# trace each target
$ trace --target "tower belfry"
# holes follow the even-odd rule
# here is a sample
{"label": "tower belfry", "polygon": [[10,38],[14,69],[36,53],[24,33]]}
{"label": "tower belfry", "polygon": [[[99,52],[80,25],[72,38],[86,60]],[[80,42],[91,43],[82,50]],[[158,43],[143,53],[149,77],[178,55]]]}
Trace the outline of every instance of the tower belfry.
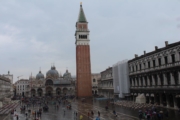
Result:
{"label": "tower belfry", "polygon": [[76,23],[76,30],[75,34],[76,42],[75,41],[76,47],[76,69],[77,83],[77,87],[76,92],[77,90],[77,96],[80,97],[91,97],[92,95],[92,91],[91,74],[91,70],[90,53],[90,48],[89,41],[90,43],[89,36],[89,32],[90,32],[88,28],[88,23],[82,7],[82,2],[80,5],[80,9],[78,19]]}

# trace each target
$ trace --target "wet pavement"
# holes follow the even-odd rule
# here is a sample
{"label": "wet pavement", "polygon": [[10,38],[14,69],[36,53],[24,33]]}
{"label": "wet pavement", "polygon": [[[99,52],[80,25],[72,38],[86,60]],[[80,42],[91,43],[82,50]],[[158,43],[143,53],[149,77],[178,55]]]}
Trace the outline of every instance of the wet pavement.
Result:
{"label": "wet pavement", "polygon": [[[98,115],[98,110],[100,113],[100,120],[138,120],[138,110],[135,110],[127,108],[116,106],[109,105],[109,109],[107,112],[105,109],[105,105],[107,104],[106,100],[95,100],[89,99],[91,100],[85,100],[87,101],[83,103],[80,101],[71,102],[72,108],[71,110],[67,109],[66,106],[66,105],[61,104],[58,110],[53,106],[55,105],[49,105],[49,111],[47,112],[42,112],[42,116],[41,116],[40,120],[79,120],[81,114],[83,116],[83,120],[95,120]],[[33,120],[34,117],[32,115],[28,115],[27,119],[24,112],[20,112],[20,106],[18,106],[16,114],[19,116],[19,120]],[[180,116],[180,114],[176,111],[172,110],[168,110],[169,112],[170,117],[167,119],[165,120],[179,120]],[[16,120],[16,116],[12,115],[10,116],[10,120]],[[93,111],[95,115],[91,116],[91,114],[88,118],[88,112],[90,112]],[[116,111],[118,116],[116,118],[113,114],[113,110],[115,110]],[[39,108],[37,105],[35,108],[31,107],[32,110],[38,110]],[[77,116],[73,113],[76,113],[77,111]],[[166,110],[168,109],[164,109],[162,110]],[[64,115],[64,111],[65,109],[65,113]]]}

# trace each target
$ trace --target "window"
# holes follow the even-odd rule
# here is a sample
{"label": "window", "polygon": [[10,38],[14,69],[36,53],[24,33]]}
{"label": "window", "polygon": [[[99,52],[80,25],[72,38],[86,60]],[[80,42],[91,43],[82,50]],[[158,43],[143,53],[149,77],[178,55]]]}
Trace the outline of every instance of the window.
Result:
{"label": "window", "polygon": [[136,64],[136,72],[138,70],[138,66]]}
{"label": "window", "polygon": [[175,63],[175,54],[173,54],[171,55],[172,63]]}
{"label": "window", "polygon": [[87,35],[79,35],[79,39],[87,39]]}
{"label": "window", "polygon": [[143,62],[144,66],[144,70],[146,68],[146,64],[144,63]]}
{"label": "window", "polygon": [[133,67],[133,73],[134,71],[134,65]]}
{"label": "window", "polygon": [[150,60],[148,63],[148,68],[150,68]]}
{"label": "window", "polygon": [[141,64],[139,64],[139,67],[141,71]]}
{"label": "window", "polygon": [[165,64],[168,64],[168,60],[166,55],[165,58],[164,56]]}
{"label": "window", "polygon": [[153,67],[157,66],[155,64],[155,60],[153,60]]}
{"label": "window", "polygon": [[159,66],[161,66],[161,58],[159,58],[158,61]]}

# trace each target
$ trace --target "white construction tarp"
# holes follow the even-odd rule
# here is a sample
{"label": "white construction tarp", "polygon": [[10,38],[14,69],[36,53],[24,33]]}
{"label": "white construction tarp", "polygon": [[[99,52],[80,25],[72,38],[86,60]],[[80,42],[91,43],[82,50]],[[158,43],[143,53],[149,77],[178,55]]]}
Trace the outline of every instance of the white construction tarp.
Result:
{"label": "white construction tarp", "polygon": [[138,95],[136,98],[136,101],[134,102],[139,103],[146,103],[146,98],[144,94],[140,94],[142,95]]}
{"label": "white construction tarp", "polygon": [[129,87],[129,78],[128,74],[129,76],[128,65],[128,60],[124,60],[122,61],[121,61],[113,65],[113,79],[114,93],[119,93],[119,97],[122,98],[126,97],[123,95],[126,94],[130,92],[129,89],[130,85]]}

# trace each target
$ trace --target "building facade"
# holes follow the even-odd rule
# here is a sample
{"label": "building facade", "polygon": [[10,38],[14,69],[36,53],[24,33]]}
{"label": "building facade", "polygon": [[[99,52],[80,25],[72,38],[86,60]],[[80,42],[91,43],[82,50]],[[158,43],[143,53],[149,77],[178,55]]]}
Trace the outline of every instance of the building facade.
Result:
{"label": "building facade", "polygon": [[128,74],[129,74],[128,67],[128,60],[122,60],[124,61],[119,61],[119,62],[113,65],[113,81],[114,93],[115,97],[119,98],[124,99],[124,98],[129,99],[130,95],[129,77]]}
{"label": "building facade", "polygon": [[14,91],[16,91],[16,95],[21,96],[28,96],[29,92],[29,80],[27,79],[21,79],[17,81],[13,84],[16,86],[16,90]]}
{"label": "building facade", "polygon": [[50,70],[48,70],[45,77],[43,73],[40,70],[39,72],[36,76],[36,77],[31,76],[30,75],[29,80],[26,80],[22,79],[18,81],[15,83],[16,89],[16,94],[22,96],[33,97],[50,96],[56,96],[71,95],[75,95],[75,81],[72,80],[71,73],[68,72],[68,70],[62,75],[58,73],[55,66],[52,66]]}
{"label": "building facade", "polygon": [[97,95],[98,93],[98,86],[97,88],[98,84],[98,80],[102,79],[101,78],[101,77],[100,73],[93,73],[91,74],[92,88],[92,93],[93,95]]}
{"label": "building facade", "polygon": [[71,73],[69,73],[67,69],[63,76],[58,73],[55,66],[52,66],[50,70],[46,72],[46,78],[42,72],[40,70],[38,74],[37,74],[35,79],[33,78],[32,78],[29,80],[30,92],[29,96],[55,96],[70,95],[74,95],[75,93],[75,86],[74,82],[73,82],[71,77]]}
{"label": "building facade", "polygon": [[3,103],[8,102],[6,101],[7,97],[9,100],[12,96],[11,87],[11,83],[10,79],[7,78],[1,75],[0,76],[0,107],[4,106],[3,105]]}
{"label": "building facade", "polygon": [[10,71],[8,71],[8,74],[5,74],[1,75],[9,79],[11,84],[11,91],[10,89],[12,96],[13,94],[13,89],[14,91],[13,86],[13,74],[10,74]]}
{"label": "building facade", "polygon": [[98,95],[103,96],[107,98],[114,98],[114,94],[113,81],[113,72],[112,74],[113,70],[112,72],[112,67],[110,67],[100,73],[101,74],[101,78],[102,79],[98,80]]}
{"label": "building facade", "polygon": [[157,45],[156,47],[155,45],[155,50],[147,54],[144,50],[144,55],[139,56],[139,58],[136,54],[135,56],[136,57],[128,62],[129,68],[130,89],[132,96],[132,98],[134,98],[138,95],[143,93],[146,97],[147,103],[155,103],[164,106],[169,107],[176,108],[180,107],[180,42],[178,42],[170,44],[169,45],[167,41],[165,43],[165,47],[158,49]]}
{"label": "building facade", "polygon": [[76,72],[77,80],[76,85],[77,83],[77,90],[76,88],[77,93],[77,97],[92,97],[92,92],[91,75],[91,70],[90,53],[90,49],[89,40],[90,42],[89,35],[88,22],[87,22],[81,3],[80,8],[80,10],[78,20],[76,23],[76,30],[75,34],[76,42],[75,41],[76,47]]}

